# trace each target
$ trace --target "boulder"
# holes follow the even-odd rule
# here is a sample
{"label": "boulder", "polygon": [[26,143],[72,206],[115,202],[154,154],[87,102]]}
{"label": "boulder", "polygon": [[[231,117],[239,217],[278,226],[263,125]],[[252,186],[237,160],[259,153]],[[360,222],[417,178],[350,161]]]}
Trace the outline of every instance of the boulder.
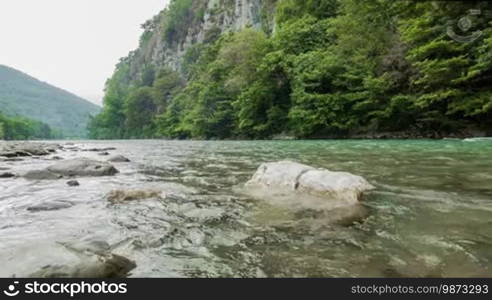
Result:
{"label": "boulder", "polygon": [[131,161],[127,158],[121,155],[117,155],[110,157],[108,160],[108,162],[129,162]]}
{"label": "boulder", "polygon": [[317,169],[313,167],[289,161],[280,161],[282,162],[266,163],[261,165],[250,181],[246,183],[246,188],[259,188],[277,190],[283,193],[297,193],[301,195],[309,195],[320,198],[336,201],[338,206],[347,206],[356,204],[361,200],[363,192],[374,189],[374,187],[363,178],[346,172],[334,172],[324,169]]}
{"label": "boulder", "polygon": [[110,176],[114,175],[119,172],[116,168],[109,163],[86,159],[75,159],[69,160],[62,161],[58,163],[47,168],[46,170],[53,173],[63,176]]}
{"label": "boulder", "polygon": [[81,263],[74,265],[49,265],[45,266],[40,270],[29,275],[28,277],[35,278],[122,278],[127,276],[129,272],[135,268],[136,263],[122,256],[114,254],[106,254],[102,255],[94,254],[91,256],[87,256]]}
{"label": "boulder", "polygon": [[112,204],[119,204],[131,201],[141,200],[153,198],[157,198],[162,199],[166,197],[162,191],[154,190],[112,190],[105,198]]}

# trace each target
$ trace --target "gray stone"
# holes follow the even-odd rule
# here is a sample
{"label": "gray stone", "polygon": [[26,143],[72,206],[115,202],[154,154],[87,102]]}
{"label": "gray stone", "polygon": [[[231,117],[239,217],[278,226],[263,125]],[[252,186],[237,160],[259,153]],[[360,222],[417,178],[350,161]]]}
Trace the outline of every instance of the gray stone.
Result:
{"label": "gray stone", "polygon": [[114,175],[119,172],[116,168],[110,164],[105,162],[101,162],[87,159],[76,159],[70,160],[62,161],[54,165],[47,168],[47,170],[53,173],[64,176],[110,176]]}
{"label": "gray stone", "polygon": [[136,263],[122,256],[111,254],[99,255],[95,254],[91,256],[87,256],[81,263],[72,266],[70,265],[47,265],[40,270],[29,275],[28,277],[35,278],[122,278],[127,276],[131,270],[132,270],[136,267]]}
{"label": "gray stone", "polygon": [[116,155],[111,157],[107,160],[110,162],[129,162],[131,161],[127,158],[121,155]]}
{"label": "gray stone", "polygon": [[119,204],[127,202],[148,199],[155,198],[159,199],[163,199],[167,196],[162,191],[154,190],[112,190],[105,198],[112,204]]}
{"label": "gray stone", "polygon": [[80,183],[78,181],[74,180],[71,180],[67,182],[67,185],[72,186],[70,187],[80,186]]}
{"label": "gray stone", "polygon": [[16,176],[15,174],[8,172],[3,172],[5,173],[0,173],[0,178],[11,178]]}
{"label": "gray stone", "polygon": [[31,180],[54,180],[62,178],[62,176],[58,174],[51,172],[47,170],[31,170],[33,171],[29,171],[22,176],[25,178]]}
{"label": "gray stone", "polygon": [[292,193],[305,194],[338,202],[333,207],[356,205],[361,200],[363,192],[371,190],[375,188],[363,178],[346,172],[334,172],[324,169],[318,169],[305,165],[288,161],[280,161],[282,162],[266,163],[261,165],[250,181],[246,183],[246,188],[260,188],[268,190],[277,190],[283,193]]}
{"label": "gray stone", "polygon": [[47,211],[51,211],[69,208],[75,205],[71,202],[67,201],[60,201],[56,200],[54,201],[50,201],[31,206],[26,209],[29,211],[34,212]]}

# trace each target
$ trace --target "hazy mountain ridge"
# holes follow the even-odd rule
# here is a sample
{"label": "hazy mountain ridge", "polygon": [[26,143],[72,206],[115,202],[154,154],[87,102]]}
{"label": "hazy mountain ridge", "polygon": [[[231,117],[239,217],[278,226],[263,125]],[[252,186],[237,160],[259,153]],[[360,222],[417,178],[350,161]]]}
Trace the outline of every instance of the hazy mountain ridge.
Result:
{"label": "hazy mountain ridge", "polygon": [[89,120],[89,116],[97,114],[100,110],[100,107],[69,92],[46,83],[15,69],[0,64],[0,111],[12,116],[21,116],[40,121],[49,125],[53,128],[63,132],[64,136],[69,137],[85,137],[87,124]]}

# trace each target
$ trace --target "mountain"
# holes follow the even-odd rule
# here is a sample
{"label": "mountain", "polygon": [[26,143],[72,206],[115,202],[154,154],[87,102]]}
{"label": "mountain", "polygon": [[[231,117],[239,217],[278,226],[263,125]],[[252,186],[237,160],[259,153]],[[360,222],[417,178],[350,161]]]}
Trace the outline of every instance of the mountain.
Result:
{"label": "mountain", "polygon": [[95,115],[101,110],[98,106],[73,94],[38,80],[22,72],[6,66],[0,65],[0,111],[11,116],[20,116],[39,121],[47,124],[52,128],[61,132],[66,137],[87,137],[86,130],[90,115]]}
{"label": "mountain", "polygon": [[151,138],[238,139],[360,137],[432,138],[492,135],[492,28],[492,3],[488,1],[437,1],[283,0],[170,0],[170,5],[144,24],[139,47],[120,60],[112,77],[107,83],[103,110],[88,126],[92,138]]}

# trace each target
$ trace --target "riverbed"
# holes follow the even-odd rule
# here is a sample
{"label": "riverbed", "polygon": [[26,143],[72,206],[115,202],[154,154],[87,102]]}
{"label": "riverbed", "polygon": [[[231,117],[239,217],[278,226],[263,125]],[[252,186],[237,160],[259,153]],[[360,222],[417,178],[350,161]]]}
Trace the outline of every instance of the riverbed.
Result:
{"label": "riverbed", "polygon": [[[129,277],[475,277],[492,277],[492,139],[471,139],[466,140],[414,141],[380,140],[286,141],[163,141],[159,140],[58,142],[64,149],[45,157],[27,157],[17,161],[0,161],[1,169],[16,174],[53,165],[54,161],[83,157],[105,161],[107,157],[96,151],[81,151],[81,149],[103,148],[116,149],[107,152],[126,156],[131,162],[112,163],[120,172],[114,176],[75,178],[81,186],[69,186],[66,179],[52,180],[29,180],[19,177],[0,179],[0,277],[27,276],[48,265],[72,264],[74,259],[63,246],[82,241],[99,242],[109,246],[111,252],[134,261],[137,266],[130,272]],[[273,204],[265,199],[253,198],[244,192],[243,184],[249,180],[261,163],[288,160],[335,171],[344,171],[365,177],[377,189],[365,195],[363,205],[368,212],[364,218],[348,223],[327,223],[325,214],[311,209],[301,210]],[[113,190],[159,190],[169,195],[163,199],[147,199],[114,205],[108,203],[107,195]],[[69,206],[51,210],[34,210],[29,208],[50,201],[70,202]]]}

